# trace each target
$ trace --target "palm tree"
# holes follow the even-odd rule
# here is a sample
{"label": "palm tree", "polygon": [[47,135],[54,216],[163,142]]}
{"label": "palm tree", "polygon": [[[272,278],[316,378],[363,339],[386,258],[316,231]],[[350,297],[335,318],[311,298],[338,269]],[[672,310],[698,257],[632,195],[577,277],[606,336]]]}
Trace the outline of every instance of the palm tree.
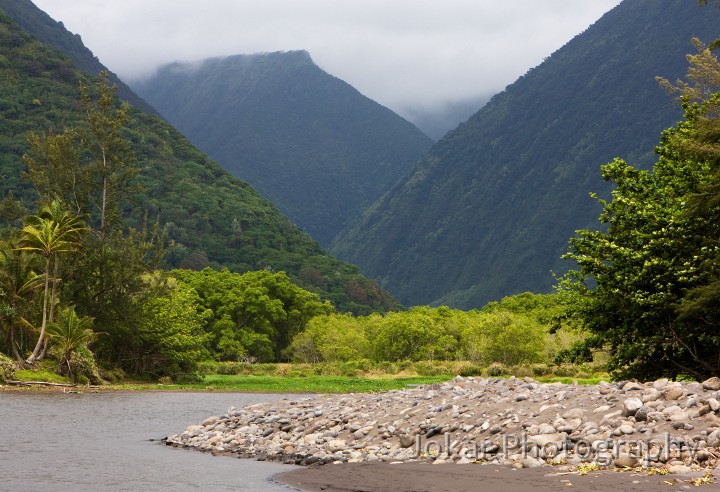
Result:
{"label": "palm tree", "polygon": [[73,306],[69,306],[60,311],[59,318],[57,323],[49,323],[47,329],[48,336],[58,343],[63,358],[61,364],[66,364],[69,374],[75,383],[77,376],[73,370],[71,362],[72,353],[79,348],[84,347],[89,343],[95,339],[96,335],[92,329],[93,319],[89,317],[78,317]]}
{"label": "palm tree", "polygon": [[[33,365],[39,357],[44,344],[49,312],[48,307],[48,301],[50,301],[50,310],[54,308],[57,280],[58,259],[60,254],[75,251],[79,249],[83,233],[86,229],[81,220],[68,214],[57,201],[53,201],[49,206],[45,207],[36,215],[28,217],[22,231],[18,249],[25,251],[33,251],[44,257],[45,261],[42,318],[39,338],[34,350],[26,362]],[[50,290],[51,276],[52,278],[52,296]],[[50,267],[54,260],[54,268]]]}
{"label": "palm tree", "polygon": [[32,301],[36,290],[42,286],[43,276],[35,272],[36,257],[16,248],[16,244],[9,242],[0,245],[0,326],[4,325],[6,330],[5,337],[5,348],[8,354],[20,359],[18,348],[18,343],[15,339],[15,329],[19,326],[30,326],[24,315]]}

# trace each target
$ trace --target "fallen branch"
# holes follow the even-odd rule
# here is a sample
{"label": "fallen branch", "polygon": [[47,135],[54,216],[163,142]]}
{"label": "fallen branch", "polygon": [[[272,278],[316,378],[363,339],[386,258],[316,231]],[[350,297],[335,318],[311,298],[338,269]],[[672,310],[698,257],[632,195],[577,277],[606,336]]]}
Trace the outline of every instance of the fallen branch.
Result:
{"label": "fallen branch", "polygon": [[7,384],[15,386],[29,386],[38,385],[45,386],[66,387],[75,387],[78,385],[76,384],[57,383],[38,381],[6,381]]}

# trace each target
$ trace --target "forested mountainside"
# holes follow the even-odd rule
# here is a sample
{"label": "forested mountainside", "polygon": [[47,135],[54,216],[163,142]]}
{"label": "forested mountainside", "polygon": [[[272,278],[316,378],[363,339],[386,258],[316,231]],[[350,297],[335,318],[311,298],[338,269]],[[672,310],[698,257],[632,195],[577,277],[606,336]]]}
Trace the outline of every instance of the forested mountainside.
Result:
{"label": "forested mountainside", "polygon": [[192,142],[234,175],[248,182],[324,246],[328,246],[334,237],[412,168],[434,142],[410,123],[388,109],[364,96],[348,84],[322,70],[304,50],[216,58],[197,63],[176,63],[162,67],[148,80],[131,84],[134,90],[148,101]]}
{"label": "forested mountainside", "polygon": [[[158,117],[133,109],[122,135],[131,147],[139,172],[136,183],[140,186],[122,210],[127,225],[140,227],[146,217],[167,227],[170,240],[176,244],[167,258],[166,266],[197,269],[208,266],[241,272],[263,269],[286,272],[293,282],[332,301],[340,311],[368,312],[375,309],[384,310],[396,304],[391,297],[359,274],[357,267],[334,259],[248,184],[232,176],[195,147],[173,127]],[[70,58],[48,45],[40,42],[18,26],[11,18],[0,11],[0,200],[4,200],[2,225],[18,225],[21,216],[35,207],[34,190],[21,174],[26,168],[20,157],[29,150],[28,139],[31,131],[38,134],[61,133],[67,128],[83,126],[86,117],[82,108],[78,80],[93,86],[93,77],[77,70]],[[38,9],[24,11],[24,25],[47,24],[46,15]]]}
{"label": "forested mountainside", "polygon": [[373,205],[355,225],[335,241],[330,250],[341,258],[355,263],[406,304],[436,303],[465,308],[478,307],[488,301],[521,291],[548,292],[555,283],[551,272],[563,272],[572,266],[560,259],[575,231],[595,223],[602,207],[588,193],[595,191],[607,193],[610,187],[601,180],[599,166],[618,156],[647,169],[654,161],[653,151],[659,132],[682,118],[681,110],[655,81],[657,75],[673,80],[686,73],[686,53],[693,52],[692,36],[710,43],[715,37],[720,20],[720,9],[682,0],[626,0],[512,84],[468,120],[437,143],[420,162],[413,174]]}
{"label": "forested mountainside", "polygon": [[156,114],[155,110],[145,101],[136,94],[122,81],[105,67],[99,60],[83,43],[80,35],[70,33],[61,22],[56,21],[44,12],[36,7],[30,0],[0,0],[0,8],[16,22],[20,27],[43,43],[48,44],[61,51],[72,60],[75,66],[83,72],[96,75],[103,71],[107,71],[110,75],[110,80],[118,87],[117,92],[120,99],[129,103],[144,112],[152,114]]}

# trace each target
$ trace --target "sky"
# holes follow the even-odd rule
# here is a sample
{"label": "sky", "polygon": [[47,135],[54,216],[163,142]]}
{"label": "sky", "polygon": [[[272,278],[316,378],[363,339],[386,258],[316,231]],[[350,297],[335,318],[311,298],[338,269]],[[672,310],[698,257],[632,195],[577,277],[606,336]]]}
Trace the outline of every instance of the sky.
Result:
{"label": "sky", "polygon": [[428,109],[460,101],[485,98],[500,91],[589,26],[621,0],[211,0],[32,0],[36,5],[72,32],[78,34],[104,65],[128,82],[150,75],[159,65],[176,61],[195,61],[211,57],[305,49],[322,69],[352,85],[366,96],[401,113],[409,108]]}

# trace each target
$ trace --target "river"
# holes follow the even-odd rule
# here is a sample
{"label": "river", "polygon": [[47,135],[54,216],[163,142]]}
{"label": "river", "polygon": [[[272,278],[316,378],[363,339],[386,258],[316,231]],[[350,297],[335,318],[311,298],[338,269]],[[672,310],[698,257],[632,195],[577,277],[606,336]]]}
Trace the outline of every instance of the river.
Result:
{"label": "river", "polygon": [[292,465],[214,456],[204,453],[167,447],[151,440],[182,432],[187,426],[199,423],[209,416],[224,414],[231,405],[237,407],[287,397],[282,395],[194,392],[108,392],[73,394],[54,392],[0,392],[0,491],[138,491],[166,491],[289,491],[287,487],[270,482],[270,476],[292,469]]}

